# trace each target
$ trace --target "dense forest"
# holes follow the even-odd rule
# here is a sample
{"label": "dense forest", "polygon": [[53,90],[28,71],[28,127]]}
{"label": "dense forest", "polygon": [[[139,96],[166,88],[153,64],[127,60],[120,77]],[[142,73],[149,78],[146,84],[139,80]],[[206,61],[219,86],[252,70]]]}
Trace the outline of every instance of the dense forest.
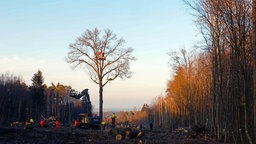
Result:
{"label": "dense forest", "polygon": [[0,76],[0,103],[1,107],[0,112],[0,123],[3,125],[10,125],[11,122],[17,122],[15,121],[23,122],[30,116],[34,118],[37,122],[38,121],[43,118],[47,118],[51,116],[54,116],[60,121],[64,124],[70,124],[71,120],[77,119],[77,115],[80,113],[88,113],[85,103],[81,100],[70,97],[70,92],[73,90],[71,86],[66,86],[59,83],[55,85],[47,86],[44,83],[43,73],[39,70],[32,78],[32,86],[27,86],[20,77],[15,76],[7,73]]}
{"label": "dense forest", "polygon": [[196,0],[192,1],[184,1],[193,10],[193,14],[196,18],[196,23],[203,37],[203,41],[198,44],[195,50],[188,52],[184,49],[179,52],[172,52],[168,53],[170,57],[170,64],[171,70],[175,73],[168,82],[166,92],[166,94],[158,97],[149,109],[148,118],[157,126],[171,130],[181,126],[186,126],[190,127],[194,125],[201,125],[207,127],[215,136],[217,140],[228,141],[235,143],[252,143],[254,135],[253,90],[253,58],[252,35],[253,31],[252,20],[256,15],[252,15],[252,1],[248,0],[227,0],[223,1],[217,0]]}

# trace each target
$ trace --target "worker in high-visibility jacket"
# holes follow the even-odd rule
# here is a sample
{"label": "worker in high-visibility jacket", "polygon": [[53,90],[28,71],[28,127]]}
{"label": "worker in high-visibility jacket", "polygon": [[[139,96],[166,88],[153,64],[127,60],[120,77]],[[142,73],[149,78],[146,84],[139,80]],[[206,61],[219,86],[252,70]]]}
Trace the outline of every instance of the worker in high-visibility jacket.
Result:
{"label": "worker in high-visibility jacket", "polygon": [[57,119],[55,122],[55,128],[59,128],[59,121]]}
{"label": "worker in high-visibility jacket", "polygon": [[104,121],[101,122],[102,128],[102,130],[105,130],[106,124],[106,122]]}
{"label": "worker in high-visibility jacket", "polygon": [[112,120],[112,127],[115,127],[115,122],[116,116],[114,112],[111,116]]}
{"label": "worker in high-visibility jacket", "polygon": [[28,117],[25,123],[25,127],[23,128],[33,128],[34,124],[34,120],[33,119],[29,114]]}
{"label": "worker in high-visibility jacket", "polygon": [[74,127],[78,127],[78,121],[76,119],[74,122]]}
{"label": "worker in high-visibility jacket", "polygon": [[29,117],[29,122],[32,126],[34,123],[34,121],[32,117]]}
{"label": "worker in high-visibility jacket", "polygon": [[39,123],[40,127],[44,127],[44,121],[42,120],[41,119]]}

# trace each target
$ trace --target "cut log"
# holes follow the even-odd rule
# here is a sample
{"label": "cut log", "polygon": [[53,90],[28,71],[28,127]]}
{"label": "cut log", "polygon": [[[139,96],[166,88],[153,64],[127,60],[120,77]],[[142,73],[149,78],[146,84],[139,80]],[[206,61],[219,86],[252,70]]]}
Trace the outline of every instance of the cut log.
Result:
{"label": "cut log", "polygon": [[108,132],[114,136],[121,135],[123,139],[128,139],[139,138],[143,136],[144,134],[144,132],[137,129],[130,129],[124,128],[126,129],[118,128],[114,128],[112,129]]}
{"label": "cut log", "polygon": [[116,137],[117,142],[118,141],[122,140],[122,135],[121,134],[117,134]]}

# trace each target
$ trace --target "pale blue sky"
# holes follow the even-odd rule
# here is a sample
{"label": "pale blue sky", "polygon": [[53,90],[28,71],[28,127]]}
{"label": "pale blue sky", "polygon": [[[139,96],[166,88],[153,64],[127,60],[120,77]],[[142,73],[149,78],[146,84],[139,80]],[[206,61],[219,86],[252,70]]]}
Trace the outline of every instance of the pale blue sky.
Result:
{"label": "pale blue sky", "polygon": [[0,73],[8,72],[22,76],[26,83],[30,86],[32,76],[39,69],[43,72],[46,84],[55,83],[59,82],[63,84],[68,85],[79,91],[88,87],[92,102],[96,109],[98,108],[98,86],[89,79],[87,73],[81,69],[71,70],[69,65],[65,60],[68,50],[68,46],[87,29],[92,29],[96,27],[101,30],[108,28],[112,30],[119,38],[123,38],[127,41],[127,46],[134,48],[134,55],[138,60],[132,63],[131,69],[134,73],[133,78],[124,80],[117,79],[105,87],[104,92],[104,108],[140,108],[145,103],[150,104],[154,98],[164,93],[167,80],[170,79],[171,73],[168,64],[169,57],[166,53],[172,51],[178,51],[182,48],[190,49],[199,39],[198,32],[193,22],[193,18],[189,13],[188,7],[180,0],[1,0],[0,5]]}

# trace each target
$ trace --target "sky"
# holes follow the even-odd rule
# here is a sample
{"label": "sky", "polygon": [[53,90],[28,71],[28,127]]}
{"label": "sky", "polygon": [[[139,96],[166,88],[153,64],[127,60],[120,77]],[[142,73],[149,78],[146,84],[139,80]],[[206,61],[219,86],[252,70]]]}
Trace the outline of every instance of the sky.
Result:
{"label": "sky", "polygon": [[166,84],[173,74],[168,63],[169,59],[168,52],[178,51],[182,48],[191,49],[199,38],[199,34],[194,22],[194,18],[190,13],[190,9],[184,4],[182,0],[36,0],[1,0],[0,6],[0,74],[9,73],[22,77],[27,85],[31,85],[31,78],[38,70],[42,71],[46,85],[55,84],[59,83],[72,86],[75,90],[80,91],[86,88],[88,89],[94,109],[98,109],[99,102],[98,95],[98,85],[92,82],[84,69],[79,69],[72,70],[69,63],[65,61],[69,48],[69,44],[75,42],[76,38],[82,35],[86,29],[91,29],[97,28],[101,30],[109,29],[119,38],[123,38],[126,42],[126,46],[134,49],[133,55],[138,59],[130,64],[133,75],[130,79],[116,79],[104,87],[103,107],[106,109],[140,109],[144,103],[151,104],[157,96],[165,95]]}

